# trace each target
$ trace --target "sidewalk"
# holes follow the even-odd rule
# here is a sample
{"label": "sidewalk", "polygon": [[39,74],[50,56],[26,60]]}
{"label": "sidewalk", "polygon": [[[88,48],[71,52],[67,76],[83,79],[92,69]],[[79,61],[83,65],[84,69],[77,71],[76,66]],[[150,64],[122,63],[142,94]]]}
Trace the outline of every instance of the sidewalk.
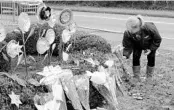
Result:
{"label": "sidewalk", "polygon": [[129,9],[125,9],[115,8],[111,8],[99,7],[101,8],[95,7],[79,6],[69,6],[63,5],[65,6],[56,5],[48,3],[47,4],[47,5],[54,9],[59,10],[61,10],[67,8],[71,9],[73,11],[85,12],[100,13],[116,14],[136,15],[139,14],[145,16],[161,17],[165,17],[174,18],[174,11],[168,11],[164,10],[158,11],[160,10],[145,10]]}

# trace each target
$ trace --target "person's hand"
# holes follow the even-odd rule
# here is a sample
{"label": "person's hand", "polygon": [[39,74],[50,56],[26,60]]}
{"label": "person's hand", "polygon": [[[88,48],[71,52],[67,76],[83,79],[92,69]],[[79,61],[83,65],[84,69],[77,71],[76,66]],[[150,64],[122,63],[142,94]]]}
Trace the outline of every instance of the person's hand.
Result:
{"label": "person's hand", "polygon": [[123,56],[124,61],[125,60],[129,59],[129,57],[125,56]]}
{"label": "person's hand", "polygon": [[145,51],[144,49],[144,54],[147,55],[148,55],[152,52],[151,51],[150,49],[146,49]]}

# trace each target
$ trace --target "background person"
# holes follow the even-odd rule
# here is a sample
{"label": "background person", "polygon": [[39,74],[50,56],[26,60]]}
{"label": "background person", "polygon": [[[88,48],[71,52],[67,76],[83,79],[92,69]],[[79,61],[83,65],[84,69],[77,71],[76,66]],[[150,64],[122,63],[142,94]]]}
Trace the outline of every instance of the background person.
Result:
{"label": "background person", "polygon": [[147,54],[147,60],[148,60],[146,72],[146,76],[147,80],[151,79],[154,71],[155,63],[155,57],[156,51],[160,46],[162,39],[154,23],[150,22],[144,22],[144,19],[143,21],[142,16],[138,15],[139,16],[135,16],[129,17],[126,23],[126,30],[123,37],[122,44],[124,48],[123,49],[123,56],[126,56],[124,57],[129,58],[132,52],[133,54],[133,66],[132,68],[134,76],[133,79],[135,82],[140,81],[140,76],[139,78],[140,72],[140,59],[143,49],[146,56]]}

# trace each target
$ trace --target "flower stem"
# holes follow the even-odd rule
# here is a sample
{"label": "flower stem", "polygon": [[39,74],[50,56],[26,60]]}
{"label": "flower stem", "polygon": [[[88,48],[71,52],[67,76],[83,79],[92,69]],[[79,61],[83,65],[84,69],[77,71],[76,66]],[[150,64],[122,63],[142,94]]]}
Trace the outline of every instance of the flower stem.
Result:
{"label": "flower stem", "polygon": [[24,33],[22,33],[23,45],[24,50],[24,54],[25,64],[26,74],[25,78],[29,77],[28,76],[27,64],[26,55],[26,49],[25,44]]}
{"label": "flower stem", "polygon": [[52,64],[51,63],[51,54],[50,49],[46,52],[48,52],[48,65]]}
{"label": "flower stem", "polygon": [[6,43],[0,50],[1,53],[2,51],[7,45]]}

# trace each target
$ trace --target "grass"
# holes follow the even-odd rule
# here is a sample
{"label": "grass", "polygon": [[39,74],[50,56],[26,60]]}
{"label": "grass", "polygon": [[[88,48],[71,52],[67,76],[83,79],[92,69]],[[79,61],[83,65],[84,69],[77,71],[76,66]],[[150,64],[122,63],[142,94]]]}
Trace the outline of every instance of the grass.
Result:
{"label": "grass", "polygon": [[82,6],[74,5],[76,6],[70,5],[57,5],[56,3],[56,5],[48,3],[47,4],[47,5],[54,9],[61,10],[65,8],[69,8],[73,10],[73,11],[86,12],[101,13],[117,14],[135,15],[140,14],[144,16],[162,17],[165,17],[174,18],[174,14],[173,11],[157,10],[149,10],[133,9],[117,8],[112,8],[98,7]]}

